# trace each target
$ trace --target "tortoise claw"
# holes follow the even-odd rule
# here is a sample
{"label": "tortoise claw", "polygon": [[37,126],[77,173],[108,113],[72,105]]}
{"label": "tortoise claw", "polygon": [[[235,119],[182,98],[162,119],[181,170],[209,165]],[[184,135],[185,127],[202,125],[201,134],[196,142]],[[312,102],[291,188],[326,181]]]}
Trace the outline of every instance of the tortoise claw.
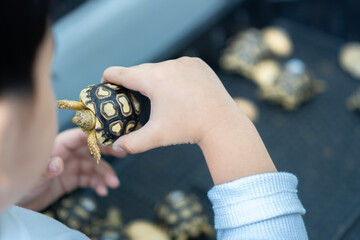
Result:
{"label": "tortoise claw", "polygon": [[97,164],[99,164],[101,157],[100,149],[99,148],[97,144],[97,140],[96,138],[95,131],[91,131],[88,136],[88,146],[90,150],[91,155],[94,157],[97,162]]}

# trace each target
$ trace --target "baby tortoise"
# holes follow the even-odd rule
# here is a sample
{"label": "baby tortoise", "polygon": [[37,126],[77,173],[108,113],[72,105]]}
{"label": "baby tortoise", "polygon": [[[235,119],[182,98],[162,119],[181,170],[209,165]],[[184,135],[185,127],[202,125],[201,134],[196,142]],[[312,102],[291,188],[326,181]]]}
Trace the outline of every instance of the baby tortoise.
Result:
{"label": "baby tortoise", "polygon": [[172,239],[179,240],[186,240],[189,238],[195,238],[199,237],[203,234],[209,237],[213,237],[215,232],[212,226],[208,222],[208,220],[204,213],[201,205],[195,195],[191,194],[187,194],[182,191],[177,190],[170,192],[160,204],[156,208],[156,214],[160,225],[164,227]]}
{"label": "baby tortoise", "polygon": [[100,150],[97,144],[97,142],[105,146],[110,145],[123,134],[127,134],[136,129],[139,123],[140,111],[141,113],[140,104],[133,92],[123,87],[108,83],[104,84],[98,84],[89,86],[81,91],[80,96],[80,101],[59,100],[57,104],[58,108],[65,109],[76,110],[76,114],[72,120],[72,122],[80,127],[88,137],[88,145],[91,153],[99,164],[101,157]]}
{"label": "baby tortoise", "polygon": [[163,229],[156,225],[146,220],[137,220],[130,222],[125,228],[126,233],[127,233],[131,240],[170,240],[169,236]]}
{"label": "baby tortoise", "polygon": [[91,239],[94,240],[129,240],[129,238],[126,234],[123,229],[123,225],[122,221],[121,214],[118,208],[114,207],[110,207],[107,212],[106,219],[103,221],[99,220],[99,219],[93,223],[91,227],[92,227]]}
{"label": "baby tortoise", "polygon": [[259,61],[272,56],[283,57],[289,56],[292,51],[292,44],[289,36],[283,29],[276,27],[268,27],[260,31],[260,30],[252,28],[240,33],[233,38],[221,57],[220,62],[221,67],[226,70],[241,74],[251,79],[253,68]]}
{"label": "baby tortoise", "polygon": [[353,42],[345,44],[340,51],[339,58],[340,64],[344,70],[348,72],[351,76],[355,78],[360,79],[360,43],[358,42]]}
{"label": "baby tortoise", "polygon": [[96,202],[92,198],[83,196],[70,196],[63,199],[59,202],[59,207],[55,211],[55,218],[69,227],[80,231],[87,235],[91,233],[91,220],[96,214],[98,208]]}
{"label": "baby tortoise", "polygon": [[304,63],[298,59],[290,59],[282,66],[275,62],[270,60],[267,60],[259,63],[254,69],[254,80],[258,85],[260,89],[259,92],[262,98],[282,105],[287,110],[294,110],[299,107],[300,104],[308,100],[318,93],[323,91],[324,85],[322,81],[316,79],[306,68]]}
{"label": "baby tortoise", "polygon": [[353,111],[357,110],[360,111],[360,88],[358,88],[353,95],[349,98],[347,102],[347,106],[349,110]]}

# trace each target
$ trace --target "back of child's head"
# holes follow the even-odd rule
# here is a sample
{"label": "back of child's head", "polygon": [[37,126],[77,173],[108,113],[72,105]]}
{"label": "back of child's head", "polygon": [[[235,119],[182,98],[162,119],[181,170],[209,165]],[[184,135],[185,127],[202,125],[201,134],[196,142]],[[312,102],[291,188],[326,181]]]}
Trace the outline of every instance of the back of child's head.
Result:
{"label": "back of child's head", "polygon": [[13,1],[9,1],[2,1],[0,7],[0,33],[1,37],[0,52],[0,97],[5,93],[21,90],[25,90],[26,93],[31,93],[33,84],[33,65],[36,53],[39,46],[44,37],[47,28],[48,20],[49,0],[33,0]]}
{"label": "back of child's head", "polygon": [[51,63],[54,45],[50,31],[48,20],[48,0],[33,0],[15,1],[10,0],[0,2],[0,32],[1,36],[0,53],[0,182],[0,214],[30,189],[40,177],[46,167],[51,156],[52,147],[56,134],[57,126],[53,92],[51,87],[50,76]]}

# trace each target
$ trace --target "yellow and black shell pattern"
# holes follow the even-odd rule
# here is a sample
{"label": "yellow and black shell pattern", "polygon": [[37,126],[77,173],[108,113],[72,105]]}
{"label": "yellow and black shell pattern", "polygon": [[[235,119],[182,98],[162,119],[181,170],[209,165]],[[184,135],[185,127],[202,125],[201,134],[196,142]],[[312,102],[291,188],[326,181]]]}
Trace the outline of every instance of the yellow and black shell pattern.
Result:
{"label": "yellow and black shell pattern", "polygon": [[115,207],[112,207],[108,209],[106,219],[99,221],[99,219],[93,223],[92,228],[91,240],[129,240],[129,238],[125,232],[123,227],[120,210]]}
{"label": "yellow and black shell pattern", "polygon": [[91,230],[91,225],[93,217],[95,216],[98,209],[97,204],[93,198],[85,196],[70,196],[62,199],[59,204],[55,210],[55,218],[64,224],[69,227],[80,231],[88,235]]}
{"label": "yellow and black shell pattern", "polygon": [[134,93],[130,90],[123,87],[108,83],[104,84],[98,84],[89,86],[81,91],[80,96],[80,101],[95,114],[96,120],[95,124],[96,136],[99,143],[103,145],[110,145],[122,135],[127,134],[134,130],[138,126],[141,111],[140,104]]}
{"label": "yellow and black shell pattern", "polygon": [[[184,235],[190,238],[196,238],[204,234],[206,235],[213,230],[211,226],[208,221],[208,219],[204,213],[203,208],[197,198],[194,194],[190,194],[179,190],[176,190],[169,193],[162,202],[157,205],[155,210],[159,224],[166,229],[171,238],[176,239],[181,235]],[[211,229],[207,232],[204,232],[204,229]]]}

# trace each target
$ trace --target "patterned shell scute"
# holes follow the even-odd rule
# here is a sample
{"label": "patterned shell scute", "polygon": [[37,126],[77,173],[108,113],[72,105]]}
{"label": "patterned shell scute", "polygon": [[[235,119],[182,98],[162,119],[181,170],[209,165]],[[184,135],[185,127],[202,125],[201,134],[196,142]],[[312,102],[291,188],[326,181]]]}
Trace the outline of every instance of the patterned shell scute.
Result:
{"label": "patterned shell scute", "polygon": [[89,86],[81,91],[80,96],[80,101],[84,103],[87,108],[94,112],[96,119],[95,125],[96,135],[98,142],[103,145],[111,145],[117,138],[134,130],[139,122],[140,112],[141,114],[140,104],[134,93],[126,88],[115,85],[113,84],[107,83],[105,84],[98,84]]}
{"label": "patterned shell scute", "polygon": [[89,197],[81,196],[82,197],[76,196],[70,196],[65,198],[60,201],[58,206],[55,211],[55,215],[56,219],[68,226],[68,227],[79,230],[87,234],[92,221],[92,217],[97,210],[97,205],[94,199]]}

